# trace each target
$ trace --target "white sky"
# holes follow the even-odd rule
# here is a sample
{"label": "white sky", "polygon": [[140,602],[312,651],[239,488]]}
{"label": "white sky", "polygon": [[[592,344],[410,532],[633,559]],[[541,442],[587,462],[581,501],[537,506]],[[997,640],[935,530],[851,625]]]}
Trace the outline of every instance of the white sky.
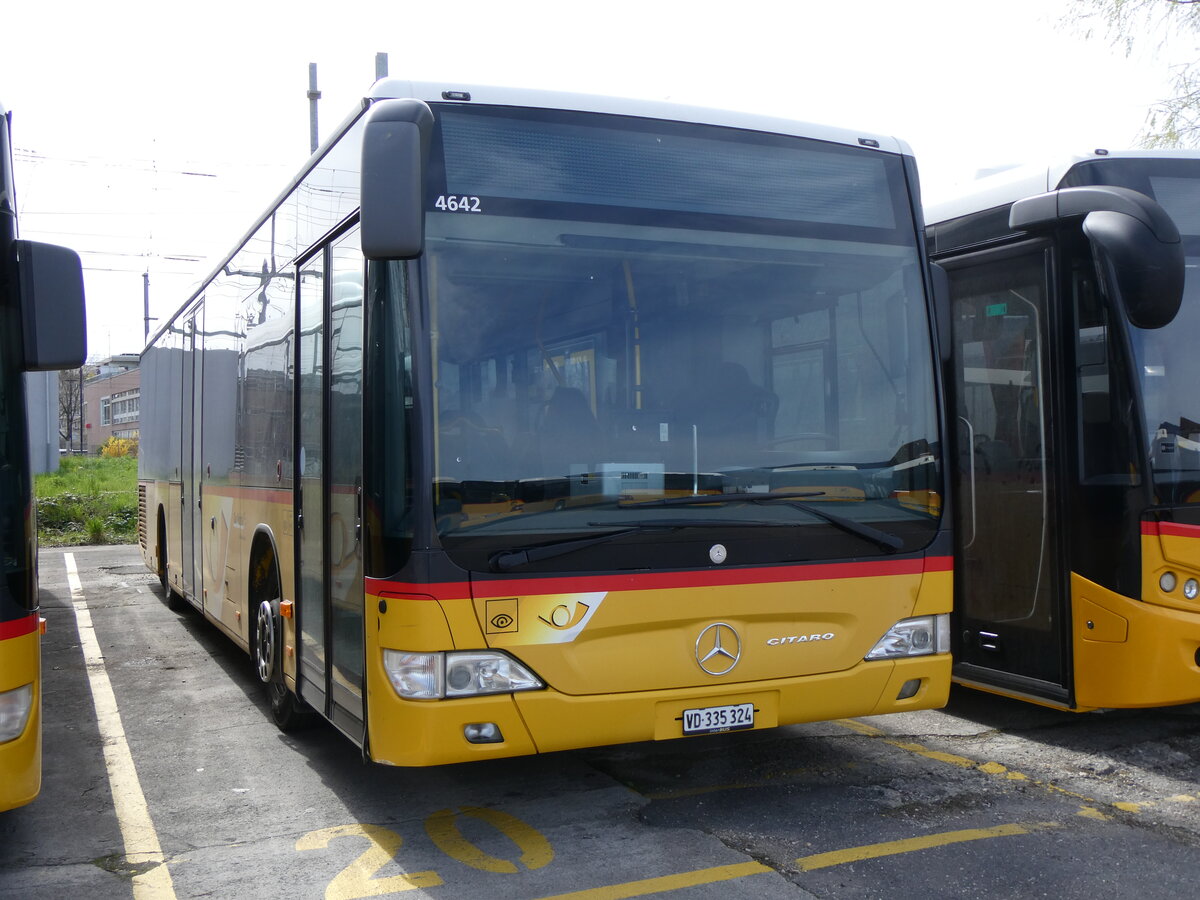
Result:
{"label": "white sky", "polygon": [[1132,147],[1152,103],[1168,94],[1170,58],[1130,58],[1099,36],[1088,40],[1063,22],[1072,0],[604,0],[491,0],[280,2],[212,0],[202,3],[62,1],[10,4],[1,15],[0,102],[12,112],[21,236],[73,246],[84,257],[91,359],[142,349],[143,277],[149,270],[151,317],[165,317],[175,310],[305,162],[309,142],[308,63],[318,63],[321,139],[343,119],[374,79],[375,52],[387,52],[391,76],[554,88],[732,108],[896,135],[909,143],[918,158],[926,200],[942,198],[979,169],[1106,147]]}

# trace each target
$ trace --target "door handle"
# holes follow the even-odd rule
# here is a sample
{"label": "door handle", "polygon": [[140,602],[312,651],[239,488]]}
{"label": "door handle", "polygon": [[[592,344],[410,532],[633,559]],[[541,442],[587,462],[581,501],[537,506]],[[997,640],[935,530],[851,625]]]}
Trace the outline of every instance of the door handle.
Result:
{"label": "door handle", "polygon": [[1002,645],[998,633],[979,631],[978,636],[981,649],[995,653],[1000,653]]}
{"label": "door handle", "polygon": [[362,529],[363,491],[360,480],[356,479],[356,499],[355,538],[356,544],[361,543]]}

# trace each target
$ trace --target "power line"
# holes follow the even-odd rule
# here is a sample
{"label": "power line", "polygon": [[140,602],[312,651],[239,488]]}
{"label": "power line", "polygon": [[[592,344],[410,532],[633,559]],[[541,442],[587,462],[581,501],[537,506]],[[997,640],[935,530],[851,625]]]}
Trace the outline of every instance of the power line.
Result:
{"label": "power line", "polygon": [[73,248],[78,254],[118,257],[153,259],[161,259],[185,262],[200,262],[208,257],[199,255],[175,254],[170,255],[148,252],[128,252],[101,250],[93,250]]}
{"label": "power line", "polygon": [[189,169],[163,168],[153,160],[115,160],[111,158],[98,157],[75,158],[51,156],[34,151],[15,147],[13,153],[15,160],[34,164],[53,163],[84,167],[93,167],[98,165],[106,168],[124,169],[164,175],[176,175],[211,178],[218,178],[218,174],[193,171]]}
{"label": "power line", "polygon": [[[145,267],[131,268],[105,267],[93,266],[82,266],[83,271],[98,272],[124,273],[141,275],[145,272]],[[159,275],[186,276],[195,274],[194,270],[169,271],[165,270],[156,272]]]}
{"label": "power line", "polygon": [[[108,168],[126,169],[157,174],[213,178],[221,177],[219,173],[213,173],[197,171],[187,163],[180,163],[164,169],[156,160],[103,157],[98,156],[78,158],[49,155],[25,148],[15,147],[13,151],[14,158],[18,162],[36,165],[50,163],[84,167],[102,166]],[[283,164],[276,162],[261,162],[229,161],[220,163],[222,168],[235,169],[270,169],[289,168]]]}

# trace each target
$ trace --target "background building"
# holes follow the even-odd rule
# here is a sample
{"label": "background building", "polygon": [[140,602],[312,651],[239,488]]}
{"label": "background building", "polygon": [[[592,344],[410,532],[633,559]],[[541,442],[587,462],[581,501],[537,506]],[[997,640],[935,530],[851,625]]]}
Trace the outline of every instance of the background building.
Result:
{"label": "background building", "polygon": [[139,439],[140,381],[139,358],[137,354],[122,354],[102,361],[96,365],[96,373],[84,381],[84,423],[85,447],[89,453],[96,454],[110,437]]}

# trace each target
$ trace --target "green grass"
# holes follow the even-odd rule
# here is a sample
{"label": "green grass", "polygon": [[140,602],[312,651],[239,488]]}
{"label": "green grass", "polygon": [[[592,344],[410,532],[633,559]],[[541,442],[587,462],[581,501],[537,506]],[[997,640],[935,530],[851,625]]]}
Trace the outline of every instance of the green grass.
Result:
{"label": "green grass", "polygon": [[137,541],[138,506],[137,495],[137,459],[132,457],[103,458],[83,457],[65,457],[61,460],[59,472],[36,475],[35,488],[39,542],[43,546],[62,546],[111,543],[132,543]]}

